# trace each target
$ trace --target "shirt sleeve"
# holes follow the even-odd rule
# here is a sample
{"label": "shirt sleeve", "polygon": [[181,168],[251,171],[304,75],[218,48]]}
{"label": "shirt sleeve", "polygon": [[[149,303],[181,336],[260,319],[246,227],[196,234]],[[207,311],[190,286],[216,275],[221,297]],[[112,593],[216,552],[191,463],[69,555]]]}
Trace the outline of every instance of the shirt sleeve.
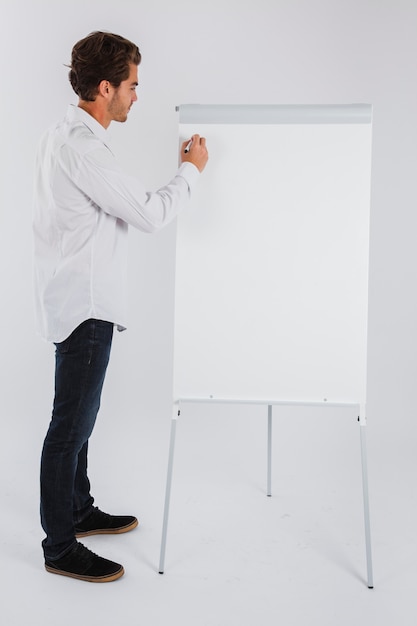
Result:
{"label": "shirt sleeve", "polygon": [[76,183],[80,190],[85,194],[103,211],[126,222],[142,231],[151,233],[158,230],[170,222],[189,201],[192,188],[200,176],[200,172],[196,166],[188,162],[182,163],[173,179],[166,185],[154,192],[148,192],[139,179],[124,172],[113,155],[106,147],[85,154],[78,170]]}

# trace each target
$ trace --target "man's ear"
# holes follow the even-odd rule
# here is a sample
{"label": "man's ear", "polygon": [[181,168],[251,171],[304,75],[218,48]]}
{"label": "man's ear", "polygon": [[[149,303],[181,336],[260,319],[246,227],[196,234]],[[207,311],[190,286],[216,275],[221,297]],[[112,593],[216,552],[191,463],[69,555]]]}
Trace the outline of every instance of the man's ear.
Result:
{"label": "man's ear", "polygon": [[102,80],[99,85],[98,89],[98,93],[104,98],[108,98],[111,90],[111,84],[106,80]]}

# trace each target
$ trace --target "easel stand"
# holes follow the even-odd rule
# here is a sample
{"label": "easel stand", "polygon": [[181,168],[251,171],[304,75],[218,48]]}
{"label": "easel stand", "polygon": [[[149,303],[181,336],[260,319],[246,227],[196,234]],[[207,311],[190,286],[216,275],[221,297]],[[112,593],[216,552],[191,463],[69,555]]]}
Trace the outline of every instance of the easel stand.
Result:
{"label": "easel stand", "polygon": [[168,464],[163,521],[162,538],[161,543],[159,569],[160,574],[164,574],[167,535],[170,503],[177,419],[180,415],[181,404],[188,403],[200,403],[198,402],[225,404],[258,404],[267,406],[268,412],[267,471],[267,497],[272,495],[271,477],[272,457],[272,405],[317,407],[324,406],[331,408],[340,407],[358,409],[358,420],[360,428],[362,479],[364,511],[367,573],[367,587],[373,589],[373,580],[369,500],[366,442],[366,420],[363,406],[355,403],[313,402],[267,401],[240,401],[229,399],[221,399],[181,398],[174,403],[171,428]]}

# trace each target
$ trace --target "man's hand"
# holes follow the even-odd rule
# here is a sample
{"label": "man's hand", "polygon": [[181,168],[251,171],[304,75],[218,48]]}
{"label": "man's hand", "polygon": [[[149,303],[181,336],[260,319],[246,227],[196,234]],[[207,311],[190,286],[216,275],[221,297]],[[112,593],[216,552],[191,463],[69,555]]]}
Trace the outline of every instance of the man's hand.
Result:
{"label": "man's hand", "polygon": [[[208,152],[206,146],[206,139],[196,134],[191,137],[191,139],[184,142],[181,147],[180,158],[182,162],[191,162],[202,172],[208,160]],[[186,147],[189,150],[186,152]]]}

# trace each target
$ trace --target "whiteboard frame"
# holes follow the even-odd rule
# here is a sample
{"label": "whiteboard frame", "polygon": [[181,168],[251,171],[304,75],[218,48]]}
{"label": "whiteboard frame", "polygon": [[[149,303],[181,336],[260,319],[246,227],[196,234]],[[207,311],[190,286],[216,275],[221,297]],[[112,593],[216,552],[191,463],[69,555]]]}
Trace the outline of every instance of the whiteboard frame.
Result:
{"label": "whiteboard frame", "polygon": [[332,104],[328,105],[318,104],[256,105],[218,105],[186,104],[175,107],[179,117],[179,124],[316,124],[372,124],[372,105],[363,103],[355,103],[353,104]]}
{"label": "whiteboard frame", "polygon": [[[286,125],[297,124],[326,124],[347,124],[372,125],[372,105],[368,104],[305,105],[204,105],[186,104],[175,108],[179,114],[179,124],[189,124],[191,129],[193,125],[204,124],[282,124]],[[175,382],[176,372],[176,357],[178,350],[177,337],[175,337],[174,346],[174,376],[173,391],[174,403],[181,401],[199,402],[197,401],[240,402],[271,405],[276,404],[315,406],[321,404],[329,406],[360,406],[361,424],[365,418],[366,391],[356,397],[341,397],[326,399],[315,394],[310,398],[303,397],[301,401],[297,395],[289,397],[274,396],[273,390],[264,397],[243,397],[233,394],[222,394],[218,397],[208,394],[182,393],[177,391]],[[181,215],[177,223],[177,237],[178,230],[181,226]],[[369,256],[369,230],[368,230],[367,252]],[[364,270],[367,280],[368,266]],[[367,329],[365,329],[365,340],[367,343]],[[366,377],[366,355],[364,367]],[[365,356],[367,352],[367,346],[364,346]],[[368,211],[368,229],[369,227],[369,209]],[[367,315],[367,300],[366,302],[366,317]],[[366,379],[363,387],[366,389]]]}

